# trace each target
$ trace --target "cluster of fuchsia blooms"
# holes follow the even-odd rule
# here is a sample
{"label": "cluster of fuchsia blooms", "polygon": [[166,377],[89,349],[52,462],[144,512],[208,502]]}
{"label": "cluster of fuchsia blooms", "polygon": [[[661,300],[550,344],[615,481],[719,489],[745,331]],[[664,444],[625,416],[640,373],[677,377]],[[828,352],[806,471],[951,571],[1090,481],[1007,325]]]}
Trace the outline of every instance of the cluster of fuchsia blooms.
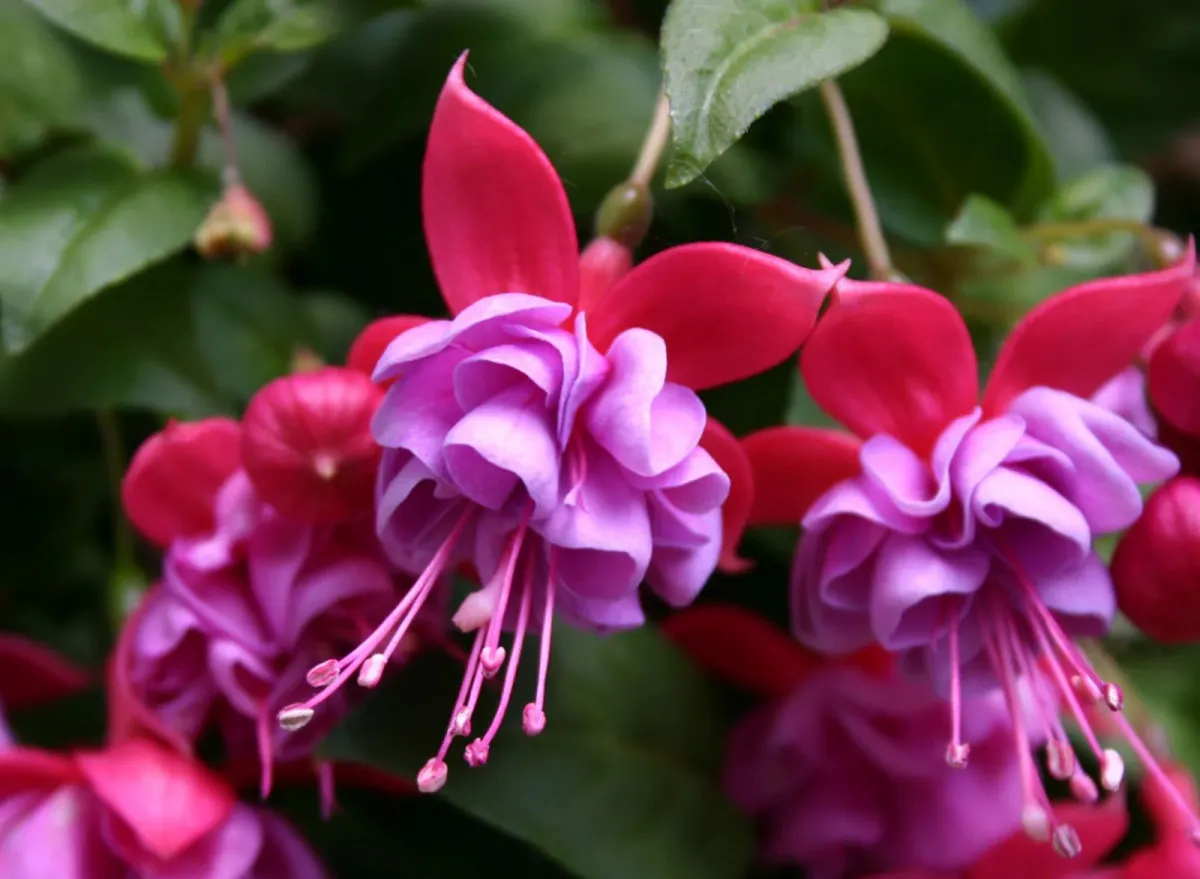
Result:
{"label": "cluster of fuchsia blooms", "polygon": [[[263,387],[241,418],[171,424],[140,447],[123,481],[124,510],[141,535],[164,551],[161,576],[127,620],[109,669],[110,745],[98,751],[54,754],[23,748],[0,726],[0,877],[320,877],[324,869],[293,829],[261,807],[238,804],[228,778],[203,767],[193,752],[204,735],[219,734],[234,767],[256,766],[264,797],[282,764],[315,777],[330,808],[335,777],[351,771],[314,758],[319,739],[393,667],[424,648],[454,650],[452,631],[470,635],[458,695],[446,693],[445,733],[413,780],[386,783],[430,793],[446,785],[455,742],[468,766],[481,767],[508,712],[534,737],[554,721],[547,693],[556,624],[604,634],[643,626],[642,584],[675,608],[691,604],[715,570],[744,571],[737,544],[748,525],[803,525],[790,585],[792,637],[740,609],[701,605],[668,618],[665,631],[711,673],[758,696],[763,704],[733,731],[727,754],[727,793],[760,824],[763,860],[801,866],[814,878],[1200,877],[1195,791],[1189,776],[1124,716],[1122,687],[1101,675],[1078,639],[1104,634],[1120,606],[1155,638],[1196,640],[1200,610],[1188,595],[1200,572],[1200,335],[1191,244],[1157,272],[1090,282],[1044,300],[1009,335],[983,389],[967,326],[948,299],[913,284],[851,281],[846,264],[808,268],[728,242],[675,246],[634,267],[629,241],[600,236],[581,252],[563,184],[533,140],[463,84],[464,57],[453,69],[435,110],[424,167],[423,214],[430,259],[451,318],[389,317],[366,328],[343,365],[298,372]],[[846,431],[777,426],[739,439],[707,415],[697,391],[737,382],[797,354],[807,391]],[[80,686],[78,674],[29,644],[10,640],[0,697],[9,707]],[[1121,737],[1142,765],[1141,796],[1157,830],[1156,844],[1121,863],[1099,866],[1126,833]],[[1097,537],[1127,529],[1110,572],[1092,548]],[[493,716],[476,716],[485,686],[499,694]],[[461,603],[450,602],[454,576],[476,584]],[[516,687],[521,661],[537,667],[529,692]],[[1164,482],[1145,511],[1139,486]]]}

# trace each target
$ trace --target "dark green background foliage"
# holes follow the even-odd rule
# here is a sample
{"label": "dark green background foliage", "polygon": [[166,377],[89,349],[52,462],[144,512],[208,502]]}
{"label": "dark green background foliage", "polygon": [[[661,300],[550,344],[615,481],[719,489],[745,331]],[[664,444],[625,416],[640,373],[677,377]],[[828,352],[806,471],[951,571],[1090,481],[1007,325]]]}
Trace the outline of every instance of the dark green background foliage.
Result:
{"label": "dark green background foliage", "polygon": [[[396,311],[437,314],[441,305],[424,250],[419,209],[420,163],[433,102],[456,56],[470,48],[469,85],[533,134],[559,169],[585,238],[598,203],[631,169],[664,73],[676,120],[675,147],[658,176],[655,221],[639,255],[691,240],[729,239],[814,266],[818,254],[860,257],[833,139],[814,86],[836,74],[855,118],[867,171],[899,270],[951,297],[968,318],[985,364],[1009,325],[1044,296],[1070,282],[1149,265],[1136,236],[1113,227],[1153,221],[1182,233],[1196,227],[1200,208],[1200,8],[1191,0],[1134,4],[1080,0],[849,0],[678,0],[668,12],[664,0],[216,0],[190,4],[167,0],[0,0],[0,626],[43,639],[77,661],[99,670],[124,613],[155,574],[157,558],[133,539],[119,515],[113,482],[134,447],[167,419],[238,413],[250,395],[306,348],[335,363],[367,320]],[[752,874],[752,830],[719,793],[720,749],[736,704],[651,630],[601,641],[564,632],[556,642],[550,727],[539,740],[501,736],[487,770],[454,769],[443,797],[403,799],[346,788],[337,818],[321,823],[312,791],[283,789],[276,797],[341,877],[474,877],[494,869],[531,877],[731,879]],[[330,754],[411,773],[439,739],[453,672],[431,659],[401,674],[328,742]],[[238,263],[206,263],[191,248],[193,234],[219,189],[220,145],[201,72],[217,62],[227,69],[242,173],[273,219],[276,240],[268,252]],[[1185,759],[1200,760],[1200,701],[1190,652],[1164,653],[1124,624],[1109,645],[1130,667]],[[713,412],[738,433],[777,422],[821,422],[791,363],[706,398]],[[706,595],[742,603],[785,622],[788,561],[795,533],[762,531],[746,540],[757,567],[742,579],[715,578]],[[17,721],[31,745],[92,741],[103,734],[102,699],[93,693]]]}

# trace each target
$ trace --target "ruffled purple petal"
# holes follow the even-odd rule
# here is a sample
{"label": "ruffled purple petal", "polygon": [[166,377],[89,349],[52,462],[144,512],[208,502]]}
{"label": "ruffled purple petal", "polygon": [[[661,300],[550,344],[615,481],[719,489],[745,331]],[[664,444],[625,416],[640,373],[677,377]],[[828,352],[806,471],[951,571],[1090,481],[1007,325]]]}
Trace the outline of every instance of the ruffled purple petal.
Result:
{"label": "ruffled purple petal", "polygon": [[1146,376],[1137,366],[1130,366],[1118,374],[1098,390],[1091,398],[1091,402],[1110,411],[1129,422],[1141,432],[1151,439],[1157,439],[1157,422],[1149,404],[1146,391]]}

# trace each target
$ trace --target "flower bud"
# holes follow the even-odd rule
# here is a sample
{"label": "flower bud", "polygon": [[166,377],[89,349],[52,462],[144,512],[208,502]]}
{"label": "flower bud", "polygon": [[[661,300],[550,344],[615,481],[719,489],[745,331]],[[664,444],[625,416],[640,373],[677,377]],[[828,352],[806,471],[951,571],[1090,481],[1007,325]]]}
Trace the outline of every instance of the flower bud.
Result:
{"label": "flower bud", "polygon": [[371,435],[370,424],[383,392],[367,377],[349,368],[329,367],[279,378],[262,388],[251,401],[242,423],[242,454],[245,468],[261,498],[289,518],[305,521],[331,521],[371,509],[374,482],[381,451]]}
{"label": "flower bud", "polygon": [[629,248],[636,248],[643,240],[649,228],[653,214],[653,199],[647,187],[631,182],[625,182],[615,187],[606,195],[597,212],[595,222],[597,237],[609,238]]}
{"label": "flower bud", "polygon": [[[408,315],[398,315],[377,320],[368,325],[354,341],[347,356],[346,367],[371,377],[384,351],[397,337],[406,331],[429,321],[427,317]],[[381,386],[385,387],[392,382],[386,382]]]}
{"label": "flower bud", "polygon": [[195,235],[194,244],[198,252],[206,258],[229,258],[260,253],[269,247],[272,241],[272,227],[267,212],[244,185],[236,184],[226,187],[221,198],[212,208]]}
{"label": "flower bud", "polygon": [[223,418],[212,418],[190,423],[170,422],[167,427],[144,442],[135,454],[123,479],[121,488],[122,502],[127,517],[142,534],[158,545],[165,546],[176,538],[205,533],[214,528],[214,505],[217,491],[240,465],[240,429],[236,422]]}
{"label": "flower bud", "polygon": [[1148,636],[1165,643],[1182,643],[1200,639],[1200,592],[1195,587],[1200,581],[1200,480],[1189,476],[1179,476],[1164,484],[1148,499],[1143,513],[1118,544],[1112,560],[1112,572],[1120,609]]}
{"label": "flower bud", "polygon": [[1154,351],[1148,366],[1148,390],[1153,405],[1160,416],[1182,433],[1200,437],[1200,318],[1186,324],[1162,342]]}

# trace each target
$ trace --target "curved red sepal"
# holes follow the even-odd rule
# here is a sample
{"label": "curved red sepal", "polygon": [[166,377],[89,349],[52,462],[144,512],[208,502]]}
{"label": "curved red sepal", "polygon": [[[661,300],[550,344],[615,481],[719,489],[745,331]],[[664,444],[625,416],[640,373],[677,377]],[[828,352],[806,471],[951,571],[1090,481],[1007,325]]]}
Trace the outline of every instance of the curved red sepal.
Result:
{"label": "curved red sepal", "polygon": [[422,210],[426,238],[434,270],[447,306],[455,314],[486,295],[521,292],[574,304],[579,289],[578,242],[568,200],[552,164],[528,134],[469,89],[462,78],[467,58],[465,52],[454,66],[441,93],[432,120],[423,169]]}
{"label": "curved red sepal", "polygon": [[0,799],[30,791],[52,790],[62,785],[78,782],[82,778],[74,761],[65,756],[31,748],[16,747],[0,752]]}
{"label": "curved red sepal", "polygon": [[132,662],[133,638],[142,619],[162,588],[161,583],[156,583],[142,597],[137,607],[125,619],[107,666],[108,742],[116,744],[135,739],[151,738],[185,755],[191,755],[192,746],[182,735],[166,726],[137,694],[128,673]]}
{"label": "curved red sepal", "polygon": [[203,767],[176,752],[144,739],[135,739],[98,751],[78,753],[76,760],[90,788],[129,828],[143,848],[162,860],[172,859],[225,822],[236,803],[235,793],[223,780]]}
{"label": "curved red sepal", "polygon": [[1002,411],[1013,398],[1032,386],[1048,386],[1087,399],[1107,381],[1135,361],[1144,346],[1171,315],[1187,289],[1195,268],[1195,244],[1190,239],[1185,257],[1167,269],[1149,273],[1096,280],[1062,291],[1039,304],[1015,327],[999,352],[984,395],[986,415]]}
{"label": "curved red sepal", "polygon": [[968,329],[951,302],[926,288],[903,284],[844,281],[838,284],[833,305],[826,311],[801,353],[801,368],[808,390],[821,408],[862,439],[883,433],[892,435],[920,455],[928,452],[948,422],[971,411],[978,398],[977,364]]}
{"label": "curved red sepal", "polygon": [[722,509],[722,548],[718,565],[721,570],[730,573],[740,573],[750,569],[753,563],[738,556],[738,547],[747,525],[754,494],[753,476],[750,465],[738,439],[722,424],[709,416],[699,443],[713,458],[730,479],[730,490]]}
{"label": "curved red sepal", "polygon": [[698,243],[669,248],[636,267],[597,301],[588,314],[588,332],[593,343],[603,352],[620,332],[637,326],[662,336],[668,348],[668,380],[699,390],[741,380],[783,362],[797,350],[809,334],[826,294],[843,274],[849,263],[820,270],[806,269],[760,251],[728,243]]}
{"label": "curved red sepal", "polygon": [[967,879],[1012,879],[1016,877],[1037,877],[1041,879],[1066,879],[1087,874],[1088,870],[1100,863],[1125,835],[1129,819],[1123,805],[1115,800],[1102,805],[1092,806],[1075,803],[1060,803],[1053,806],[1057,822],[1070,825],[1079,834],[1081,853],[1072,859],[1062,858],[1049,843],[1034,840],[1020,830],[994,847],[967,871]]}
{"label": "curved red sepal", "polygon": [[1147,371],[1147,388],[1150,399],[1157,413],[1179,431],[1194,436],[1200,436],[1200,318],[1188,323],[1166,338],[1154,351],[1150,358]]}
{"label": "curved red sepal", "polygon": [[122,481],[121,496],[125,513],[135,527],[148,539],[160,546],[167,546],[174,538],[209,532],[214,526],[214,504],[218,489],[240,465],[240,428],[237,422],[227,418],[212,418],[194,422],[174,422],[145,441],[136,452]]}
{"label": "curved red sepal", "polygon": [[91,675],[73,665],[45,646],[18,635],[0,633],[0,703],[6,710],[15,710],[73,695],[87,688],[91,681]]}
{"label": "curved red sepal", "polygon": [[799,525],[811,504],[837,483],[860,473],[859,452],[862,444],[857,438],[841,431],[797,426],[782,426],[763,429],[744,437],[741,444],[753,474],[754,499],[749,518],[750,525]]}
{"label": "curved red sepal", "polygon": [[806,676],[824,663],[822,657],[808,652],[786,633],[759,616],[733,605],[706,604],[693,607],[675,614],[662,623],[661,632],[703,669],[722,681],[757,695],[772,698],[785,696],[803,681]]}
{"label": "curved red sepal", "polygon": [[[371,377],[383,353],[391,342],[403,332],[429,322],[431,318],[414,315],[397,315],[376,320],[363,329],[352,344],[346,359],[346,367]],[[381,383],[385,387],[392,383],[395,379]]]}

